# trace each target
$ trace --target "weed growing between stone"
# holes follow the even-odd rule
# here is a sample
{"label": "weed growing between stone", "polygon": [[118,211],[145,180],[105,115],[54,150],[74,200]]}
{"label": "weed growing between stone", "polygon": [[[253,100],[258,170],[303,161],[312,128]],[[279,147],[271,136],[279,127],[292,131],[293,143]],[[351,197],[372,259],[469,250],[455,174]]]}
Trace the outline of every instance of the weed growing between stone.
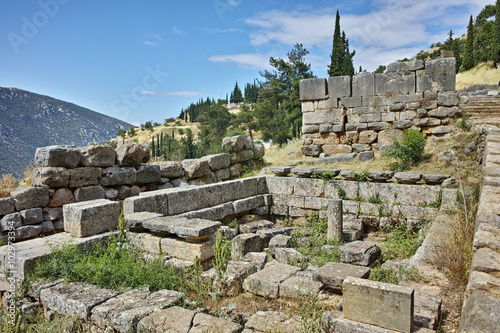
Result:
{"label": "weed growing between stone", "polygon": [[320,305],[317,293],[309,293],[304,295],[299,292],[297,300],[298,306],[297,311],[300,316],[300,321],[302,328],[301,332],[306,333],[321,333],[321,321],[322,315],[326,309]]}
{"label": "weed growing between stone", "polygon": [[382,282],[394,284],[398,284],[399,280],[396,273],[393,269],[384,268],[379,266],[379,267],[374,268],[371,272],[369,278],[369,280]]}
{"label": "weed growing between stone", "polygon": [[216,239],[214,247],[214,268],[217,274],[219,281],[222,281],[222,278],[227,268],[227,264],[231,257],[231,242],[224,236],[218,230],[216,234]]}
{"label": "weed growing between stone", "polygon": [[382,228],[381,232],[385,232],[389,233],[386,240],[384,242],[382,248],[382,258],[384,262],[388,260],[403,259],[409,258],[415,254],[417,250],[423,242],[423,238],[418,232],[412,231],[407,229],[406,225],[398,226],[389,228]]}

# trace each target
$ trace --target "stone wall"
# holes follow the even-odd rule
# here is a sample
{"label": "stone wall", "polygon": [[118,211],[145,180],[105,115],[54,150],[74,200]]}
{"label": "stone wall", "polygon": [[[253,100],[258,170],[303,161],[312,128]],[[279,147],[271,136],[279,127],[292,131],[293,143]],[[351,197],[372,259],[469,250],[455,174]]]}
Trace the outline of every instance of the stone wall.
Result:
{"label": "stone wall", "polygon": [[361,73],[352,77],[344,76],[326,78],[305,79],[300,82],[300,98],[302,102],[303,121],[302,136],[303,144],[302,151],[303,155],[318,157],[321,153],[330,154],[347,153],[382,149],[387,145],[391,144],[394,137],[401,138],[404,129],[416,126],[429,136],[444,136],[454,130],[452,119],[461,113],[458,96],[455,90],[455,58],[443,58],[425,62],[420,60],[405,62],[398,62],[389,64],[385,73]]}
{"label": "stone wall", "polygon": [[147,163],[151,157],[149,147],[137,144],[127,144],[115,149],[103,146],[78,147],[70,146],[53,146],[38,148],[35,154],[35,167],[32,178],[34,187],[14,189],[9,198],[0,198],[0,237],[7,243],[7,236],[14,236],[16,242],[42,235],[64,230],[63,206],[72,203],[100,199],[107,199],[121,202],[129,197],[137,196],[143,192],[172,188],[215,183],[239,176],[243,171],[243,166],[263,156],[265,152],[264,147],[258,144],[253,145],[247,136],[241,135],[223,139],[223,148],[227,153],[206,156],[198,159],[191,159],[180,162],[175,161]]}
{"label": "stone wall", "polygon": [[482,189],[476,219],[475,232],[473,244],[473,256],[470,271],[469,280],[465,294],[466,298],[463,307],[460,328],[459,332],[492,332],[500,321],[500,190],[500,130],[490,130],[486,137],[486,146],[484,160]]}

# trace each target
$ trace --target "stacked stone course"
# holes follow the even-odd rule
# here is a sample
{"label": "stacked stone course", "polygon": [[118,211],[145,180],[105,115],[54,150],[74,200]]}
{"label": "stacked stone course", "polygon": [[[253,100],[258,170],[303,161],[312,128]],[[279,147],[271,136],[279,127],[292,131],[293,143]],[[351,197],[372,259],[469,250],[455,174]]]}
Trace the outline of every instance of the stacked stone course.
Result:
{"label": "stacked stone course", "polygon": [[308,79],[302,80],[300,84],[300,94],[303,116],[302,138],[303,142],[302,153],[307,156],[318,157],[321,153],[330,154],[343,154],[380,149],[392,143],[394,137],[401,138],[403,130],[413,126],[418,127],[430,137],[435,136],[442,137],[455,130],[452,119],[461,113],[458,96],[455,90],[455,58],[443,58],[425,62],[420,60],[393,63],[389,64],[385,73],[361,73],[352,77],[348,76]]}

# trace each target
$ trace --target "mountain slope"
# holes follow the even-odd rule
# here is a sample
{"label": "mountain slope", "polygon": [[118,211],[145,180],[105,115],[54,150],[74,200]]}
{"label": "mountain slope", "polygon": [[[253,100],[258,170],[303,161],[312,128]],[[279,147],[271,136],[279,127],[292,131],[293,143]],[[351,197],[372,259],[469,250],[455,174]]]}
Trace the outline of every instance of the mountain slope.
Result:
{"label": "mountain slope", "polygon": [[73,104],[46,96],[15,88],[6,88],[0,87],[0,174],[11,173],[18,177],[22,174],[26,166],[32,161],[37,147],[62,144],[68,145],[85,146],[93,142],[101,143],[116,136],[117,131],[121,128],[129,129],[132,125],[119,120]]}

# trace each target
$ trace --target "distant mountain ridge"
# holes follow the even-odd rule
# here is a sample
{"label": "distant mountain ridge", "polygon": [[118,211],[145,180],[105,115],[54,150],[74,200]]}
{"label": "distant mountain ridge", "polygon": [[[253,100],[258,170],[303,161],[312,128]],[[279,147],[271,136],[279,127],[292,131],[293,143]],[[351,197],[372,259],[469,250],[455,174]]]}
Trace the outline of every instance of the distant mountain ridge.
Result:
{"label": "distant mountain ridge", "polygon": [[26,167],[33,159],[36,148],[51,145],[64,145],[87,146],[93,142],[101,143],[114,137],[120,128],[128,129],[134,126],[125,122],[68,102],[16,88],[8,88],[0,87],[0,174],[11,173],[17,177],[21,176]]}

